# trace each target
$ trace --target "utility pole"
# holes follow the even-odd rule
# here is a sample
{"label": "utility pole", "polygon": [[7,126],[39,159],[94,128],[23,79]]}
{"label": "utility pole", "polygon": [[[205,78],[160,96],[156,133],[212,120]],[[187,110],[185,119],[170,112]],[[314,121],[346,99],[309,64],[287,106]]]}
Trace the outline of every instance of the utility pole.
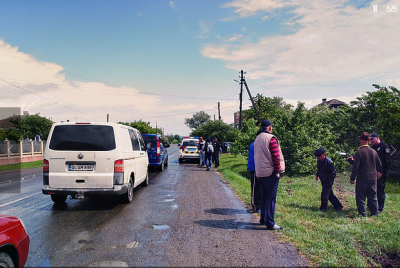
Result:
{"label": "utility pole", "polygon": [[220,108],[220,102],[218,102],[218,109],[219,121],[221,121]]}
{"label": "utility pole", "polygon": [[241,86],[240,95],[240,103],[239,120],[239,130],[241,130],[242,126],[242,103],[243,87],[243,83],[244,79],[243,74],[243,70],[241,70],[241,78],[240,82]]}
{"label": "utility pole", "polygon": [[244,73],[242,69],[241,71],[241,77],[240,82],[241,86],[240,95],[240,104],[239,123],[239,130],[241,130],[242,126],[242,108],[243,90],[243,83],[245,86],[247,91],[258,119],[258,124],[261,123],[261,119],[256,105],[255,104],[250,92],[250,91],[244,78]]}

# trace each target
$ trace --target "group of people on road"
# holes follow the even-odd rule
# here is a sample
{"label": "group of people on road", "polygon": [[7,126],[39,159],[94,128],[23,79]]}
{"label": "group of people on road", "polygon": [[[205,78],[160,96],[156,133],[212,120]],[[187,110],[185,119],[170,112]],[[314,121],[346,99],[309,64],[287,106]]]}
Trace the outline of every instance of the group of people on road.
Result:
{"label": "group of people on road", "polygon": [[[273,130],[273,124],[268,120],[261,121],[261,129],[257,134],[255,141],[249,146],[249,150],[247,170],[251,173],[251,198],[252,212],[260,212],[260,224],[265,225],[268,230],[281,230],[283,228],[275,223],[274,216],[279,182],[281,175],[285,170],[284,158],[277,137],[272,134]],[[356,153],[352,156],[345,159],[353,165],[350,180],[351,184],[356,184],[356,204],[359,215],[364,217],[367,216],[365,205],[365,199],[372,216],[376,216],[383,211],[385,202],[385,183],[388,176],[388,169],[391,164],[391,151],[389,146],[381,140],[378,134],[374,133],[363,132],[358,138],[361,145]],[[317,171],[315,179],[320,181],[322,185],[320,211],[326,212],[329,201],[336,211],[341,211],[343,206],[333,191],[334,180],[336,176],[336,170],[333,161],[327,157],[325,149],[321,147],[314,151],[314,154],[317,159]]]}
{"label": "group of people on road", "polygon": [[202,166],[206,165],[206,169],[208,172],[211,168],[212,162],[214,165],[216,169],[219,165],[219,154],[221,149],[221,145],[215,136],[212,140],[209,136],[206,141],[201,137],[200,136],[198,145],[199,161],[199,167],[204,167]]}

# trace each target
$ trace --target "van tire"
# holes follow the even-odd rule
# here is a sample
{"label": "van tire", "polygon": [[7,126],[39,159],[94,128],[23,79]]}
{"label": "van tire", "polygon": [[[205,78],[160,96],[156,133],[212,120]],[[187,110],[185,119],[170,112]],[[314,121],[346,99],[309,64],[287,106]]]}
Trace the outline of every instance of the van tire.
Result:
{"label": "van tire", "polygon": [[15,266],[11,257],[5,252],[1,252],[0,255],[0,267],[15,267]]}
{"label": "van tire", "polygon": [[121,198],[124,203],[128,203],[132,202],[133,198],[133,186],[132,177],[129,181],[128,186],[128,188],[126,193],[121,195]]}
{"label": "van tire", "polygon": [[147,187],[149,184],[149,175],[148,171],[147,171],[145,180],[142,182],[142,186]]}
{"label": "van tire", "polygon": [[51,198],[54,203],[64,203],[66,200],[68,195],[60,194],[53,194],[52,193]]}
{"label": "van tire", "polygon": [[164,162],[165,167],[169,166],[168,165],[168,159],[167,157],[165,164]]}

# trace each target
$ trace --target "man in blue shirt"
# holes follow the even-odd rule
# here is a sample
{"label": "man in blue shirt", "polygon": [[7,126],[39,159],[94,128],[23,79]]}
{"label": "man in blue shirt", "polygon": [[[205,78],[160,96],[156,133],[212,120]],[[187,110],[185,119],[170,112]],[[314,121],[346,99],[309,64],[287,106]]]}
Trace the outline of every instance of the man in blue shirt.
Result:
{"label": "man in blue shirt", "polygon": [[256,178],[255,173],[254,149],[254,141],[249,147],[249,151],[247,169],[250,173],[251,177],[250,179],[251,183],[251,203],[253,212],[259,212],[260,210],[260,203],[261,197],[260,184],[258,179]]}
{"label": "man in blue shirt", "polygon": [[320,211],[325,212],[327,209],[328,201],[330,201],[336,211],[340,211],[344,208],[341,203],[338,199],[333,192],[332,187],[334,183],[334,180],[336,176],[336,171],[333,161],[327,157],[324,148],[319,148],[314,153],[317,158],[317,169],[316,180],[320,180],[322,185],[321,202]]}

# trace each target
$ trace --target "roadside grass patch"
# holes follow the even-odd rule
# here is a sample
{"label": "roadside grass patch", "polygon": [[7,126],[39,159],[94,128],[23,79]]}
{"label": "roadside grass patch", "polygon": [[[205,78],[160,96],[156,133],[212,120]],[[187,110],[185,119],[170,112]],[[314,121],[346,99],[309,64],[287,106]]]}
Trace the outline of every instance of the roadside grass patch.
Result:
{"label": "roadside grass patch", "polygon": [[[276,222],[284,227],[279,238],[292,243],[302,255],[306,256],[315,266],[358,267],[385,266],[394,267],[400,267],[400,213],[398,209],[400,205],[400,178],[389,178],[386,183],[386,199],[384,212],[378,217],[359,217],[355,201],[355,186],[349,183],[349,171],[339,174],[335,180],[335,187],[334,191],[345,208],[340,212],[335,211],[330,203],[326,213],[319,211],[321,187],[320,182],[315,180],[315,176],[309,176],[289,177],[284,174],[280,180],[275,215]],[[218,169],[231,187],[249,208],[251,207],[250,175],[247,169],[247,158],[240,155],[222,154],[220,158],[220,165]]]}
{"label": "roadside grass patch", "polygon": [[15,170],[32,168],[41,167],[43,166],[43,160],[38,160],[40,161],[27,162],[14,164],[4,165],[0,166],[0,171],[9,170]]}

